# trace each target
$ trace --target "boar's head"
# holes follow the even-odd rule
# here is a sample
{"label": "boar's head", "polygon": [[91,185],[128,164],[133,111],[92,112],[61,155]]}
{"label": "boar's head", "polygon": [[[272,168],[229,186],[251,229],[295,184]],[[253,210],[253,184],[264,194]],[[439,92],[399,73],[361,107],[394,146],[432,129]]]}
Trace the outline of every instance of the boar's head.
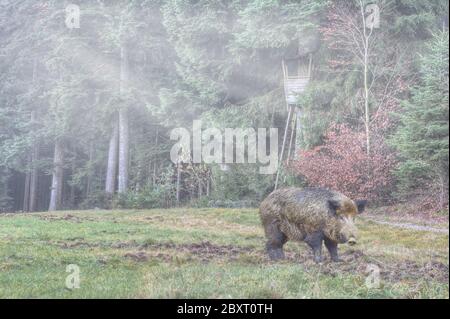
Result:
{"label": "boar's head", "polygon": [[338,241],[341,243],[347,243],[350,245],[356,245],[358,236],[358,231],[355,225],[355,216],[359,215],[364,211],[368,201],[362,200],[353,201],[351,200],[337,201],[333,200],[329,200],[328,202],[332,216],[338,220],[337,225],[338,229],[336,230],[338,235]]}

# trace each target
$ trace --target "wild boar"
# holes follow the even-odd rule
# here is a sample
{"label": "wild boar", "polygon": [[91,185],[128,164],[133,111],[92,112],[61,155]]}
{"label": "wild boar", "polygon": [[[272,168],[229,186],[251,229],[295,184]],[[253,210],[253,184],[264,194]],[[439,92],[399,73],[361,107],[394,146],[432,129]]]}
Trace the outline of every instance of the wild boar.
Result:
{"label": "wild boar", "polygon": [[309,188],[305,189],[293,188],[275,190],[261,203],[259,212],[267,240],[266,249],[271,260],[284,259],[283,245],[289,240],[306,242],[312,249],[314,254],[314,260],[318,263],[322,261],[322,243],[324,242],[333,262],[340,261],[338,254],[338,243],[356,244],[358,236],[354,221],[355,216],[362,213],[368,201],[362,200],[353,201],[341,193],[321,188]]}

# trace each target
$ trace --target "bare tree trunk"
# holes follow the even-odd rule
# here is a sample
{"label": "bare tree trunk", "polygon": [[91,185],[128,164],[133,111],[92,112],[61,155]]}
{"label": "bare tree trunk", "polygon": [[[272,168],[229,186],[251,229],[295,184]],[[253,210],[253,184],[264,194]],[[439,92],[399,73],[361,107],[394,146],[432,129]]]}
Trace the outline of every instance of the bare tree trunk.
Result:
{"label": "bare tree trunk", "polygon": [[153,170],[154,164],[152,161],[150,161],[147,167],[148,168],[147,181],[147,185],[151,185],[154,186]]}
{"label": "bare tree trunk", "polygon": [[126,109],[121,109],[119,115],[119,166],[118,189],[118,193],[125,193],[128,188],[128,172],[129,150],[129,136],[128,117],[128,113]]}
{"label": "bare tree trunk", "polygon": [[[128,174],[129,152],[129,122],[127,104],[126,101],[119,111],[119,166],[118,189],[118,193],[125,193],[128,189]],[[124,95],[127,91],[129,78],[129,72],[128,49],[126,44],[124,42],[121,49],[121,68],[120,89],[120,93],[122,98],[122,102],[124,102]]]}
{"label": "bare tree trunk", "polygon": [[203,188],[201,179],[199,179],[198,182],[198,198],[201,198],[203,195]]}
{"label": "bare tree trunk", "polygon": [[60,209],[62,200],[63,178],[64,151],[62,143],[58,138],[55,143],[54,155],[53,170],[52,182],[51,191],[51,196],[50,200],[49,211],[55,211]]}
{"label": "bare tree trunk", "polygon": [[[156,184],[157,172],[157,159],[155,159],[154,162],[153,167],[152,182],[153,188]],[[159,142],[159,131],[160,130],[156,129],[155,144],[155,148],[157,149]]]}
{"label": "bare tree trunk", "polygon": [[440,184],[440,190],[439,203],[440,209],[444,209],[448,204],[449,192],[449,186],[448,169],[443,169],[438,173]]}
{"label": "bare tree trunk", "polygon": [[[37,182],[38,174],[37,170],[36,163],[38,159],[38,142],[34,142],[32,147],[30,153],[28,157],[28,165],[25,180],[25,185],[23,203],[23,211],[27,212],[31,211],[35,211],[36,207],[36,200]],[[36,113],[33,109],[31,112],[31,127],[34,128],[36,121]]]}
{"label": "bare tree trunk", "polygon": [[8,168],[0,166],[0,198],[2,198],[7,201],[5,202],[7,203],[2,203],[6,206],[0,206],[0,212],[5,212],[10,210],[14,210],[12,206],[11,208],[8,202],[10,197],[8,195],[9,191],[9,187],[8,182],[10,177],[9,170]]}
{"label": "bare tree trunk", "polygon": [[71,169],[71,177],[72,179],[70,184],[70,188],[69,205],[71,209],[75,209],[76,203],[76,187],[73,181],[73,176],[75,175],[76,169],[76,158],[74,158],[72,162]]}
{"label": "bare tree trunk", "polygon": [[360,7],[363,24],[362,26],[363,32],[364,41],[363,45],[364,49],[363,63],[364,71],[364,109],[365,115],[364,119],[366,138],[366,151],[368,156],[370,156],[371,152],[370,112],[370,90],[368,81],[369,71],[369,47],[370,43],[369,41],[373,31],[373,28],[371,28],[369,33],[367,33],[366,21],[364,7],[364,3],[360,0]]}
{"label": "bare tree trunk", "polygon": [[110,141],[109,145],[108,164],[106,178],[105,192],[109,194],[114,194],[115,190],[116,182],[117,167],[118,159],[118,152],[119,130],[119,126],[116,118],[114,125],[113,132]]}
{"label": "bare tree trunk", "polygon": [[156,185],[157,171],[157,166],[156,161],[154,164],[153,162],[153,166],[152,181],[152,185],[154,186]]}
{"label": "bare tree trunk", "polygon": [[180,195],[181,177],[181,164],[182,163],[178,162],[177,167],[177,172],[176,189],[176,198],[177,206],[180,202]]}
{"label": "bare tree trunk", "polygon": [[86,189],[85,196],[87,197],[90,195],[92,182],[92,166],[94,154],[94,141],[91,141],[89,147],[89,159],[88,161],[89,165],[89,169],[87,177],[86,185]]}
{"label": "bare tree trunk", "polygon": [[[365,119],[366,143],[366,147],[367,155],[370,156],[371,152],[371,146],[370,125],[370,120],[369,99],[368,74],[368,58],[367,45],[365,49],[364,64],[364,103]],[[367,39],[366,41],[366,46],[367,44]]]}
{"label": "bare tree trunk", "polygon": [[143,171],[142,167],[139,161],[136,174],[137,175],[136,179],[135,188],[137,192],[140,192],[142,185],[142,181]]}
{"label": "bare tree trunk", "polygon": [[33,146],[33,148],[31,156],[31,161],[32,165],[30,179],[30,192],[29,207],[29,211],[32,212],[36,211],[37,207],[37,201],[38,193],[37,195],[38,185],[39,171],[37,166],[37,162],[39,158],[39,143],[35,142]]}
{"label": "bare tree trunk", "polygon": [[[30,169],[28,166],[27,169],[25,179],[25,185],[23,199],[23,206],[22,211],[27,212],[29,212],[29,208],[30,190],[30,184],[31,174]],[[29,166],[31,163],[31,156],[29,156],[28,163]]]}
{"label": "bare tree trunk", "polygon": [[206,183],[206,196],[209,197],[210,195],[210,176],[208,176]]}
{"label": "bare tree trunk", "polygon": [[[31,169],[30,174],[29,195],[29,199],[28,210],[32,212],[36,211],[37,207],[37,200],[38,196],[37,192],[39,172],[37,166],[37,162],[39,158],[39,140],[35,140],[32,147],[31,156]],[[37,121],[36,109],[31,110],[31,121],[32,129],[35,130]],[[36,84],[37,70],[37,66],[38,62],[35,58],[33,66],[32,81],[34,86]]]}

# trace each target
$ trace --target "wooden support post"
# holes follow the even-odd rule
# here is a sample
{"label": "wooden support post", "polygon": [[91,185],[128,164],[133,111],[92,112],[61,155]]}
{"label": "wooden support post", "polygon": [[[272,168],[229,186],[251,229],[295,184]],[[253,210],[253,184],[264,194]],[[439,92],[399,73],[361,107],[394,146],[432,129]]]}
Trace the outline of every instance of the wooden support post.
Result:
{"label": "wooden support post", "polygon": [[293,111],[293,107],[289,105],[289,109],[288,116],[285,128],[281,153],[279,157],[279,160],[277,173],[276,177],[275,186],[274,190],[277,190],[278,186],[279,179],[281,167],[282,167],[282,163],[284,155],[284,153],[287,137],[289,126],[290,126],[291,118]]}
{"label": "wooden support post", "polygon": [[[290,139],[286,163],[287,165],[288,166],[290,162],[293,144],[294,135],[296,126],[297,118],[296,116],[292,116],[292,126]],[[283,179],[283,183],[287,182],[286,181],[286,174]],[[294,111],[293,110],[293,115],[294,115]],[[294,110],[294,107],[293,108]]]}
{"label": "wooden support post", "polygon": [[287,160],[287,164],[289,164],[291,157],[292,150],[294,137],[295,130],[296,126],[297,118],[295,115],[292,120],[292,126],[290,140],[288,151]]}

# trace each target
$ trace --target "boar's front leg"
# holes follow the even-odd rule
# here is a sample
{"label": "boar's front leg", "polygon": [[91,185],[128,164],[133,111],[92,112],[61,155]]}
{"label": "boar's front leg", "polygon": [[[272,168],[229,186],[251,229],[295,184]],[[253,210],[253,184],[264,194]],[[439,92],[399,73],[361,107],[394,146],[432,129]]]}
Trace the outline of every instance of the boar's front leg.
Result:
{"label": "boar's front leg", "polygon": [[281,232],[277,223],[273,222],[266,226],[266,235],[268,239],[266,246],[266,250],[271,260],[275,260],[284,259],[285,257],[283,249],[283,245],[287,242],[287,236]]}
{"label": "boar's front leg", "polygon": [[324,238],[324,242],[326,247],[328,250],[332,261],[336,262],[340,262],[341,260],[338,255],[338,244],[328,238]]}
{"label": "boar's front leg", "polygon": [[314,255],[314,260],[317,264],[318,263],[322,262],[322,245],[324,237],[322,232],[314,232],[314,233],[307,235],[304,241],[312,248]]}

